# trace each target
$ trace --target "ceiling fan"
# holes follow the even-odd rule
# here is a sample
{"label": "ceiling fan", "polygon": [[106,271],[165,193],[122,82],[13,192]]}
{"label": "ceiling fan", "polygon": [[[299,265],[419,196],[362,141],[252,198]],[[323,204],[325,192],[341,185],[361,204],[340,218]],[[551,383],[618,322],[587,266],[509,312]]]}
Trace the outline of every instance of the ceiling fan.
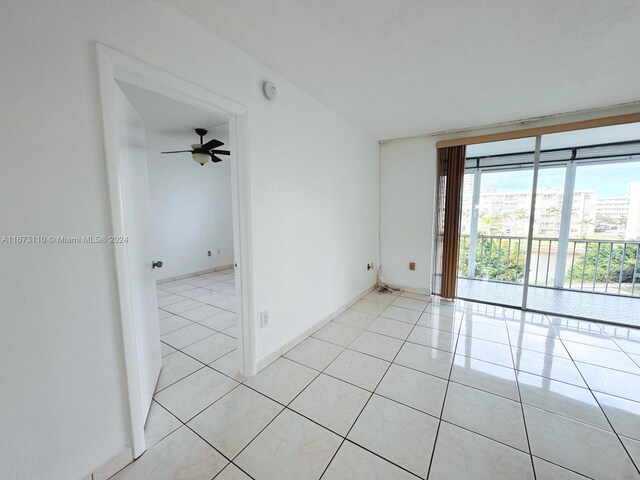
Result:
{"label": "ceiling fan", "polygon": [[203,166],[210,160],[214,163],[220,162],[223,160],[216,155],[230,155],[230,150],[216,150],[216,148],[224,145],[224,143],[215,139],[210,140],[205,143],[203,138],[208,132],[206,129],[196,128],[195,131],[200,138],[200,144],[191,144],[191,150],[170,151],[160,152],[163,154],[186,153],[191,153],[193,160]]}

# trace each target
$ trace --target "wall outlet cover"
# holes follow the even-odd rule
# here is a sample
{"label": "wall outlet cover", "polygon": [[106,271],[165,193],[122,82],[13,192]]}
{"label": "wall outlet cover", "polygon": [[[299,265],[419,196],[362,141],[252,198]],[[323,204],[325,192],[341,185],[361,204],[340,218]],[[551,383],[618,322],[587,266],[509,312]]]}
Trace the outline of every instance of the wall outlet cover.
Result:
{"label": "wall outlet cover", "polygon": [[264,328],[268,326],[270,322],[269,312],[270,311],[266,310],[260,313],[260,328]]}

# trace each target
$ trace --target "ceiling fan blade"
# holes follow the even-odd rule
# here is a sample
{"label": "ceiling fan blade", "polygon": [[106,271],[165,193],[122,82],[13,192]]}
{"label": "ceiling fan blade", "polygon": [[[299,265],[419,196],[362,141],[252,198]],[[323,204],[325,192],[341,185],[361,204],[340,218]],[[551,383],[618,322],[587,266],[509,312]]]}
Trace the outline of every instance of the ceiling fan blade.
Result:
{"label": "ceiling fan blade", "polygon": [[230,155],[230,151],[226,150],[211,150],[210,153],[220,155]]}
{"label": "ceiling fan blade", "polygon": [[222,159],[217,157],[217,156],[213,154],[209,154],[211,155],[211,160],[213,163],[217,163],[222,161]]}
{"label": "ceiling fan blade", "polygon": [[202,148],[208,151],[217,147],[224,145],[224,142],[214,139],[211,140],[203,144],[201,147]]}
{"label": "ceiling fan blade", "polygon": [[191,153],[193,151],[191,150],[183,150],[179,151],[170,151],[160,152],[163,154],[183,153],[187,153],[187,152]]}

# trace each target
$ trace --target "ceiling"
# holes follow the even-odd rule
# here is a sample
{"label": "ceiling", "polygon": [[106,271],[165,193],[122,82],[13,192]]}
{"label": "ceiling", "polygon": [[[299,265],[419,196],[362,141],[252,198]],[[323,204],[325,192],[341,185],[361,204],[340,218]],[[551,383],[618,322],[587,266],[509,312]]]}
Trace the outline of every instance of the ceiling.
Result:
{"label": "ceiling", "polygon": [[640,100],[640,43],[638,33],[640,21],[640,2],[636,0],[455,0],[241,0],[166,0],[223,38],[234,44],[333,110],[382,139],[440,131],[481,126],[539,116],[607,106]]}
{"label": "ceiling", "polygon": [[120,87],[140,116],[147,130],[162,133],[180,133],[193,132],[195,128],[205,128],[210,129],[229,123],[226,115],[200,109],[195,107],[169,98],[122,82],[118,82]]}

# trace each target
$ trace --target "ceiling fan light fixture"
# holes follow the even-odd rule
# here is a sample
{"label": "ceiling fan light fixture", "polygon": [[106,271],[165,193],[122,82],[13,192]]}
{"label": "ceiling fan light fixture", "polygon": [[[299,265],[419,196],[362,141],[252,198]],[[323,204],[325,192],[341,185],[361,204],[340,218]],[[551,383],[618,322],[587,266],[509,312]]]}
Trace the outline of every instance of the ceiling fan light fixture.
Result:
{"label": "ceiling fan light fixture", "polygon": [[209,154],[203,153],[194,153],[193,152],[192,157],[194,161],[202,166],[209,162],[210,158],[211,158]]}

